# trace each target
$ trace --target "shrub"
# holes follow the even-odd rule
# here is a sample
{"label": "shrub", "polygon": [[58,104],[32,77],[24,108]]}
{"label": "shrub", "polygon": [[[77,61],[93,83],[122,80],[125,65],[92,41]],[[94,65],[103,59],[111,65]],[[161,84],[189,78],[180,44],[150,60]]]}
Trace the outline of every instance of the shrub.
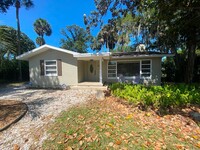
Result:
{"label": "shrub", "polygon": [[116,96],[117,97],[122,98],[133,104],[142,104],[145,108],[150,107],[167,109],[165,108],[173,108],[186,106],[189,104],[195,104],[200,105],[200,87],[197,85],[190,85],[180,84],[174,85],[156,86],[147,86],[149,87],[142,85],[135,85],[120,83],[115,83],[110,86],[110,87],[112,95]]}

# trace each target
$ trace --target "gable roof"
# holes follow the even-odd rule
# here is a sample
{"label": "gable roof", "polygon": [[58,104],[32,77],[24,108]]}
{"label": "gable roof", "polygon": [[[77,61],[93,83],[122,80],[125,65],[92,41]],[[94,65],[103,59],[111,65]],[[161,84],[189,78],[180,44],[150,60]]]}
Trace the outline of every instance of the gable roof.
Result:
{"label": "gable roof", "polygon": [[114,59],[123,58],[125,59],[137,57],[143,58],[143,57],[147,58],[148,57],[170,57],[175,55],[173,54],[166,54],[158,52],[147,52],[149,51],[143,52],[109,52],[95,53],[97,54],[87,53],[80,53],[64,49],[52,46],[46,44],[44,45],[39,47],[25,53],[16,57],[16,59],[21,60],[28,60],[32,57],[46,51],[50,49],[53,50],[69,54],[71,54],[78,59],[81,60],[100,59],[98,58],[103,57],[106,59],[112,58]]}
{"label": "gable roof", "polygon": [[32,57],[46,51],[50,49],[52,50],[56,50],[57,51],[66,53],[74,55],[81,54],[79,53],[68,50],[52,46],[46,44],[44,45],[43,45],[39,47],[25,53],[16,57],[16,59],[21,60],[27,60]]}

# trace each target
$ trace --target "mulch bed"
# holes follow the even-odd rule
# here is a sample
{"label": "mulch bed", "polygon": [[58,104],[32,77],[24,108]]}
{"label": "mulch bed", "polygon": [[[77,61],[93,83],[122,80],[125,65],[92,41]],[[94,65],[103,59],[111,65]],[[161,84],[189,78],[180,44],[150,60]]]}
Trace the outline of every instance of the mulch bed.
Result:
{"label": "mulch bed", "polygon": [[24,103],[19,101],[11,100],[0,100],[0,132],[6,129],[11,125],[15,123],[21,119],[26,113],[28,109],[27,105]]}

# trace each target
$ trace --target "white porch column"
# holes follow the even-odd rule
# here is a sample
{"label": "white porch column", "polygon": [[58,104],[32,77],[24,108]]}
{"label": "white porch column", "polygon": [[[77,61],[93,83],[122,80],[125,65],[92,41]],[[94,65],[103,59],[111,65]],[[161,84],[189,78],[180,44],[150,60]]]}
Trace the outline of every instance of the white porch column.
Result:
{"label": "white porch column", "polygon": [[99,70],[99,81],[103,86],[102,79],[102,58],[100,58],[99,63],[99,67],[100,65]]}

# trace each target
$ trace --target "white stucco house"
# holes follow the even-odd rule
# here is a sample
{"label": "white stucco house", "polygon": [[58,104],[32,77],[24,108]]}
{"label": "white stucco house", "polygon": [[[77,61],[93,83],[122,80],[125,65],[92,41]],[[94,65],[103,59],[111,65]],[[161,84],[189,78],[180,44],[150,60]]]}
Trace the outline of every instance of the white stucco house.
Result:
{"label": "white stucco house", "polygon": [[157,85],[161,85],[161,61],[162,57],[167,56],[174,56],[171,54],[163,54],[156,52],[120,52],[116,53],[106,52],[98,53],[94,54],[90,53],[79,53],[64,49],[48,45],[44,45],[23,54],[16,58],[20,60],[24,60],[29,62],[30,81],[32,84],[32,86],[41,87],[56,87],[64,84],[70,86],[77,85],[84,82],[91,83],[95,82],[101,85],[106,82],[117,82],[122,75],[124,79],[128,81],[134,81],[137,77],[142,81],[149,80],[153,81]]}

